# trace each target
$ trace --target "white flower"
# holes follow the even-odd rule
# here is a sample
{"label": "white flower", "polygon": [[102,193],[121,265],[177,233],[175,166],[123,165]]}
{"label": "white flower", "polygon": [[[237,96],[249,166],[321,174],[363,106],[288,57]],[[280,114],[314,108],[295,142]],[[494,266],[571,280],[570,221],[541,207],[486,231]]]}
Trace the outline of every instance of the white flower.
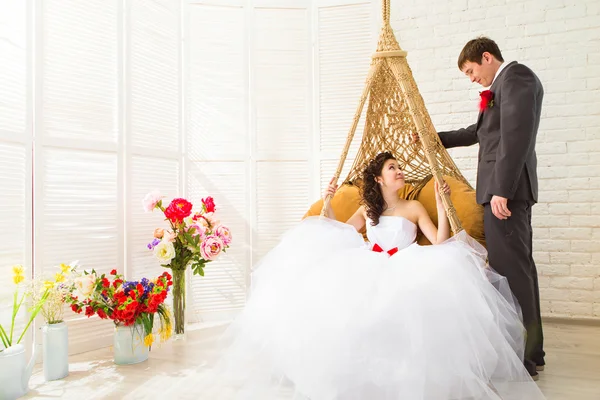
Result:
{"label": "white flower", "polygon": [[77,298],[81,300],[89,298],[93,292],[95,287],[96,279],[96,274],[89,274],[87,275],[83,275],[74,279],[74,285],[76,290],[76,294]]}
{"label": "white flower", "polygon": [[167,240],[162,240],[159,244],[154,247],[153,252],[155,257],[163,264],[169,264],[175,256],[175,249],[173,243]]}
{"label": "white flower", "polygon": [[161,199],[165,197],[161,195],[159,191],[155,190],[146,195],[142,201],[143,207],[146,212],[152,212],[153,210]]}

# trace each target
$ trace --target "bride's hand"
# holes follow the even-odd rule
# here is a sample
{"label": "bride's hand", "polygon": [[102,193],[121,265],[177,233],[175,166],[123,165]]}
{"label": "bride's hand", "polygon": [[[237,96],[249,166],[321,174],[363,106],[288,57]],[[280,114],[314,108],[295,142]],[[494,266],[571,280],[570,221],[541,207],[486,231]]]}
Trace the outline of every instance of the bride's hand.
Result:
{"label": "bride's hand", "polygon": [[324,193],[323,198],[324,199],[328,198],[326,197],[329,196],[331,197],[329,198],[333,198],[338,188],[338,185],[335,183],[336,179],[337,178],[333,177],[330,182],[327,188]]}
{"label": "bride's hand", "polygon": [[451,191],[449,186],[447,182],[444,182],[444,183],[441,189],[440,188],[437,181],[435,181],[435,186],[436,200],[437,202],[441,202],[441,192],[443,192],[446,194],[450,195]]}

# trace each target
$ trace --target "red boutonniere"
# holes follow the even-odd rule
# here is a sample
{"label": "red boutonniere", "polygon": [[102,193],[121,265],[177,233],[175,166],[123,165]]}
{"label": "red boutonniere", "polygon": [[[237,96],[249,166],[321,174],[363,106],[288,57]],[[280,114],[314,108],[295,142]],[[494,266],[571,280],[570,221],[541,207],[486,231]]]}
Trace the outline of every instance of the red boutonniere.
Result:
{"label": "red boutonniere", "polygon": [[493,92],[489,90],[485,90],[485,91],[480,92],[480,97],[481,97],[479,106],[480,112],[483,112],[486,108],[490,108],[493,107],[494,103],[494,94]]}

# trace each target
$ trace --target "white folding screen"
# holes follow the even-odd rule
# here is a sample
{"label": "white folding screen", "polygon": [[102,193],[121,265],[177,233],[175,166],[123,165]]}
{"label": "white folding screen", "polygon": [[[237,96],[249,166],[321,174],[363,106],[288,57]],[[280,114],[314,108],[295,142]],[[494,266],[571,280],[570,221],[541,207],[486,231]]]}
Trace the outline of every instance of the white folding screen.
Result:
{"label": "white folding screen", "polygon": [[[2,200],[0,204],[0,218],[3,228],[0,232],[0,321],[5,326],[10,321],[14,288],[11,265],[23,264],[26,276],[31,273],[31,240],[32,174],[31,105],[29,63],[29,58],[31,47],[31,38],[27,16],[30,9],[27,2],[23,0],[4,0],[0,6],[0,171],[0,186],[2,190]],[[17,331],[20,335],[23,322],[22,313],[17,320]],[[4,348],[1,340],[0,348]]]}
{"label": "white folding screen", "polygon": [[[149,278],[163,271],[146,247],[156,226],[163,224],[160,213],[144,214],[141,201],[147,192],[157,189],[170,197],[181,194],[181,134],[182,124],[181,95],[181,10],[179,0],[98,0],[82,2],[75,0],[36,0],[36,90],[35,205],[34,209],[36,273],[52,273],[56,264],[78,259],[85,270],[93,268],[100,273],[116,268],[129,279]],[[66,314],[69,328],[71,353],[109,345],[113,328],[109,322],[74,314],[68,310]]]}
{"label": "white folding screen", "polygon": [[256,0],[253,12],[253,24],[254,38],[251,48],[252,67],[251,71],[253,103],[252,109],[255,134],[253,153],[255,173],[254,191],[255,197],[255,232],[253,243],[253,266],[273,247],[283,232],[298,223],[310,203],[312,144],[311,136],[312,112],[311,22],[309,1],[287,1],[263,6]]}
{"label": "white folding screen", "polygon": [[181,171],[182,167],[181,150],[182,129],[181,66],[181,3],[177,0],[129,0],[127,4],[126,14],[125,55],[125,124],[126,195],[127,201],[125,210],[126,254],[127,277],[131,279],[152,278],[165,271],[146,246],[153,238],[154,228],[168,226],[161,212],[145,213],[142,208],[142,200],[149,191],[158,190],[167,197],[166,202],[182,194]]}
{"label": "white folding screen", "polygon": [[[370,63],[370,56],[374,52],[376,42],[373,33],[373,1],[331,0],[317,0],[315,10],[317,21],[317,45],[315,51],[316,67],[315,71],[318,90],[317,100],[318,126],[315,133],[319,147],[320,187],[324,188],[334,174],[364,87]],[[340,179],[344,179],[351,166],[362,138],[366,106],[357,129]]]}
{"label": "white folding screen", "polygon": [[248,289],[250,271],[281,234],[300,219],[308,205],[311,174],[311,114],[312,72],[310,5],[308,1],[192,1],[188,2],[186,79],[187,123],[186,135],[187,191],[194,202],[207,195],[213,195],[217,203],[217,212],[222,222],[230,226],[234,236],[232,248],[221,259],[207,266],[205,278],[193,277],[192,284],[194,310],[201,319],[222,318],[243,307]]}
{"label": "white folding screen", "polygon": [[[120,54],[122,39],[121,25],[122,11],[119,0],[37,0],[36,5],[36,75],[35,188],[34,214],[35,228],[35,246],[34,263],[37,273],[54,274],[56,265],[78,259],[87,270],[93,268],[102,273],[115,268],[122,270],[123,251],[122,184],[122,159],[118,156],[122,142],[121,125],[123,116],[120,112],[121,74]],[[106,321],[65,312],[69,328],[70,351],[74,352],[97,347],[110,342],[113,327]]]}
{"label": "white folding screen", "polygon": [[194,276],[191,280],[190,300],[193,320],[222,318],[230,312],[243,306],[246,293],[246,269],[249,264],[250,234],[251,230],[248,219],[250,196],[250,130],[248,126],[248,82],[247,25],[246,10],[241,2],[230,2],[226,5],[218,5],[224,2],[189,3],[186,24],[186,73],[185,77],[186,119],[185,143],[184,147],[186,164],[186,193],[193,204],[199,204],[202,197],[213,196],[216,204],[216,214],[223,223],[229,226],[233,234],[232,247],[216,261],[207,265],[204,277]]}

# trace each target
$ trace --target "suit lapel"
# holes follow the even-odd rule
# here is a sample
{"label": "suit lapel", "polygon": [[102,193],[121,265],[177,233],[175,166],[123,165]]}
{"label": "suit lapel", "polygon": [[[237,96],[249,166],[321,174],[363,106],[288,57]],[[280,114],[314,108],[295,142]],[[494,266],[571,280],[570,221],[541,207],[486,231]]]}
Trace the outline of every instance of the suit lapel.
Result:
{"label": "suit lapel", "polygon": [[476,128],[476,133],[478,130],[482,119],[483,113],[484,112],[480,111],[478,116]]}
{"label": "suit lapel", "polygon": [[[516,61],[513,61],[508,64],[503,69],[494,80],[493,84],[492,85],[489,90],[493,92],[495,97],[496,91],[495,93],[494,89],[503,79],[505,75],[505,72],[513,65],[517,63]],[[484,112],[480,111],[478,116],[476,128],[476,132],[478,130],[481,123]]]}

